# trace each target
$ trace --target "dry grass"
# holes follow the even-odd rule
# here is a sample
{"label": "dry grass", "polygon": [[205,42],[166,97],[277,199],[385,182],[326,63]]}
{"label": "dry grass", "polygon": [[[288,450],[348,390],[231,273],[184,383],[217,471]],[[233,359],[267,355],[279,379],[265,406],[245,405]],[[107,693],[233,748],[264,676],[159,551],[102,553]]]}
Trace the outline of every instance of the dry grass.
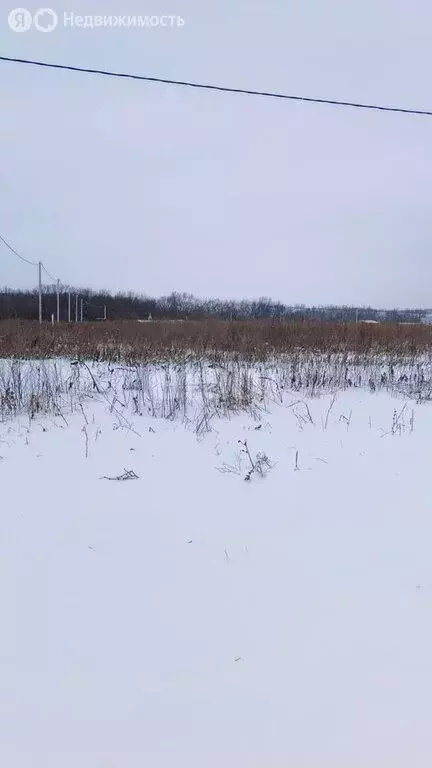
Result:
{"label": "dry grass", "polygon": [[240,321],[229,322],[216,320],[202,321],[156,321],[142,324],[133,321],[50,325],[24,321],[0,321],[0,358],[48,358],[59,357],[85,360],[119,362],[152,362],[180,360],[203,357],[216,359],[227,354],[246,360],[263,361],[276,355],[301,351],[323,353],[351,353],[361,355],[373,353],[412,356],[428,351],[432,344],[432,328],[424,325],[393,325],[337,324],[312,321],[307,322],[273,321],[269,320],[244,322]]}
{"label": "dry grass", "polygon": [[[432,400],[432,328],[426,326],[333,324],[318,322],[276,322],[268,321],[228,322],[214,321],[156,322],[144,324],[131,322],[42,325],[30,322],[7,321],[0,323],[0,421],[24,412],[31,418],[42,413],[53,413],[66,420],[67,414],[81,409],[88,397],[106,402],[119,420],[119,428],[129,428],[122,414],[147,414],[160,418],[182,418],[186,424],[193,424],[198,434],[210,430],[212,418],[246,411],[257,417],[272,402],[282,403],[287,395],[295,407],[302,396],[313,396],[350,388],[365,388],[371,391],[386,390],[405,398],[423,402]],[[300,427],[308,418],[307,409],[298,413]]]}

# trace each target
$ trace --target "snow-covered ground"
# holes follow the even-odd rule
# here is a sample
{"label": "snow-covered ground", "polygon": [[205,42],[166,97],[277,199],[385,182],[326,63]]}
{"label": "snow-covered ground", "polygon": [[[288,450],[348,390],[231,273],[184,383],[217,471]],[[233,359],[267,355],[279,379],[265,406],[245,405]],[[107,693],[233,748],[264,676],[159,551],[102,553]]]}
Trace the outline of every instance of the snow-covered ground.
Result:
{"label": "snow-covered ground", "polygon": [[[6,768],[272,768],[429,768],[432,761],[430,710],[432,691],[432,549],[431,459],[432,407],[377,392],[350,391],[306,400],[288,391],[265,411],[212,422],[212,432],[198,436],[180,422],[137,415],[130,408],[126,418],[102,398],[84,402],[82,411],[49,417],[19,416],[0,424],[0,758]],[[243,480],[252,467],[246,449],[264,470]],[[138,476],[113,480],[130,472]]]}

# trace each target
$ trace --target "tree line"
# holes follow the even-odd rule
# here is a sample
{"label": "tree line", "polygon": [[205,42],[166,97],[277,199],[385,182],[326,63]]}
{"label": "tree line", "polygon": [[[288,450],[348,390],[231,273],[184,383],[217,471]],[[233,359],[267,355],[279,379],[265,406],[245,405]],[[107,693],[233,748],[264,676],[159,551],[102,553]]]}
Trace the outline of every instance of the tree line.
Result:
{"label": "tree line", "polygon": [[[84,321],[103,320],[106,311],[107,320],[182,319],[196,320],[211,319],[236,320],[263,319],[279,319],[316,320],[336,322],[349,322],[370,320],[390,322],[422,322],[431,311],[423,309],[392,309],[384,312],[371,307],[361,307],[329,305],[325,306],[288,305],[263,297],[256,300],[223,300],[215,298],[201,299],[190,294],[173,292],[169,295],[155,298],[130,292],[114,294],[105,290],[78,289],[70,287],[62,289],[60,297],[60,321],[68,320],[68,293],[71,293],[71,321],[75,321],[76,302],[74,297],[78,296],[78,319],[80,319],[82,299]],[[38,290],[14,290],[5,288],[0,290],[0,320],[13,319],[38,320]],[[55,286],[44,287],[43,302],[43,319],[49,321],[52,315],[57,316],[57,296]]]}

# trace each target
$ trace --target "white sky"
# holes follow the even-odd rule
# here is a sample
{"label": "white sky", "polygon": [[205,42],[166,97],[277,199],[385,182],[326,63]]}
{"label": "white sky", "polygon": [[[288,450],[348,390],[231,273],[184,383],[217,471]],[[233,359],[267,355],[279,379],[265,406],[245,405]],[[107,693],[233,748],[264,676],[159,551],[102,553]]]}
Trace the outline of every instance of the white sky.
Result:
{"label": "white sky", "polygon": [[[179,290],[203,296],[252,297],[267,295],[285,302],[370,304],[382,306],[432,306],[431,211],[432,165],[432,118],[380,113],[200,91],[41,69],[0,62],[0,231],[26,258],[44,260],[49,270],[70,284],[159,294]],[[8,28],[7,17],[12,5],[0,1],[0,41],[3,55],[264,90],[432,110],[430,85],[432,9],[427,0],[364,0],[358,4],[340,0],[217,0],[161,0],[149,4],[131,0],[67,0],[51,2],[62,23],[47,35],[33,29],[19,35]],[[179,14],[186,20],[184,27],[143,29],[128,28],[77,29],[63,27],[63,11],[79,14]],[[36,271],[0,249],[0,284],[18,287],[34,285]],[[26,4],[34,12],[40,4]]]}

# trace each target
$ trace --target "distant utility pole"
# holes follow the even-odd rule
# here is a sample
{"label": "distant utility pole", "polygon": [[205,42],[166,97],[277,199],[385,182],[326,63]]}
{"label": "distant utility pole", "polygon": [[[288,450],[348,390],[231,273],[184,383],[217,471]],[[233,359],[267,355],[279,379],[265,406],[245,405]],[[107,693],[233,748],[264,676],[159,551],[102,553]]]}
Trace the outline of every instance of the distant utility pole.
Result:
{"label": "distant utility pole", "polygon": [[76,295],[75,298],[75,323],[78,323],[78,295]]}
{"label": "distant utility pole", "polygon": [[60,321],[60,281],[61,280],[57,279],[57,323],[61,322]]}
{"label": "distant utility pole", "polygon": [[83,320],[83,299],[81,299],[80,316],[80,321],[82,324]]}
{"label": "distant utility pole", "polygon": [[355,321],[357,325],[358,322],[358,310],[356,307],[356,317]]}
{"label": "distant utility pole", "polygon": [[108,319],[107,318],[107,309],[105,304],[104,306],[104,320]]}
{"label": "distant utility pole", "polygon": [[72,322],[71,321],[71,295],[69,290],[68,292],[68,323]]}
{"label": "distant utility pole", "polygon": [[42,263],[40,260],[38,263],[39,285],[39,324],[42,324]]}

